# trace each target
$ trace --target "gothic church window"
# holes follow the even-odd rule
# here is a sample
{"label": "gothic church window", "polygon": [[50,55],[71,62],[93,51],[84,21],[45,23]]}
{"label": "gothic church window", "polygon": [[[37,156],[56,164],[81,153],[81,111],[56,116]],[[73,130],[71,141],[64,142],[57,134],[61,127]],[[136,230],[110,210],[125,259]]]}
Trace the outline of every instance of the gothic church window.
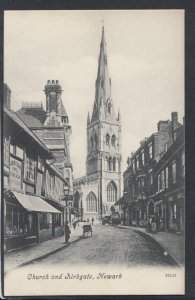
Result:
{"label": "gothic church window", "polygon": [[114,183],[112,181],[108,184],[107,189],[107,202],[116,202],[117,190],[117,189]]}
{"label": "gothic church window", "polygon": [[111,156],[108,160],[108,171],[112,171],[112,159]]}
{"label": "gothic church window", "polygon": [[92,192],[91,192],[87,195],[86,202],[86,206],[87,212],[97,212],[97,199],[94,193]]}
{"label": "gothic church window", "polygon": [[111,111],[111,103],[109,101],[107,106],[108,108],[108,112],[110,115]]}
{"label": "gothic church window", "polygon": [[111,142],[112,146],[115,147],[116,145],[116,136],[114,135],[112,135]]}
{"label": "gothic church window", "polygon": [[114,156],[113,161],[113,171],[116,171],[116,158]]}
{"label": "gothic church window", "polygon": [[110,135],[108,134],[106,134],[106,145],[109,146],[110,144]]}

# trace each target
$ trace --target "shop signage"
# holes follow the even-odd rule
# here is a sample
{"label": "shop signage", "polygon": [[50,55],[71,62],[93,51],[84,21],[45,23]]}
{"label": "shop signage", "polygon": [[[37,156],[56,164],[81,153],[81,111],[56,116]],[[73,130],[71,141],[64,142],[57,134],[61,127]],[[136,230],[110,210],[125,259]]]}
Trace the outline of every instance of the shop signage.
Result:
{"label": "shop signage", "polygon": [[10,187],[12,188],[20,191],[21,189],[21,173],[22,163],[14,158],[10,157]]}

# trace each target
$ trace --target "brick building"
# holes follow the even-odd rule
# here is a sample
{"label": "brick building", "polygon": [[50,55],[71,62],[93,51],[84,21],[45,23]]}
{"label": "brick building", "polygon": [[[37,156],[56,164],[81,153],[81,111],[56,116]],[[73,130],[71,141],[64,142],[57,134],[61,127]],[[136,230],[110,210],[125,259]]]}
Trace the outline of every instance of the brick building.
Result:
{"label": "brick building", "polygon": [[159,121],[157,125],[157,132],[153,134],[148,138],[146,138],[140,143],[140,147],[129,157],[127,162],[128,164],[127,170],[123,173],[124,185],[124,190],[123,195],[116,204],[119,208],[122,220],[125,225],[146,226],[149,217],[159,211],[155,204],[156,199],[157,187],[156,181],[157,179],[157,168],[160,164],[165,154],[172,149],[177,135],[182,126],[178,121],[177,112],[172,112],[172,121]]}
{"label": "brick building", "polygon": [[170,148],[166,151],[157,164],[155,168],[155,188],[156,192],[154,198],[155,213],[157,214],[159,221],[159,230],[167,230],[180,233],[184,231],[184,225],[185,189],[184,185],[185,181],[185,160],[184,137],[184,126],[178,128],[176,132],[174,141]]}

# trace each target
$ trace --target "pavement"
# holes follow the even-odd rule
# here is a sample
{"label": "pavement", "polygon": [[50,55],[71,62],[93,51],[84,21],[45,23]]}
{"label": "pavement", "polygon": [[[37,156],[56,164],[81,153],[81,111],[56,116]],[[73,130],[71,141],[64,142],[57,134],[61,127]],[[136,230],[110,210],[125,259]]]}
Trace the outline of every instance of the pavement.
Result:
{"label": "pavement", "polygon": [[185,240],[184,235],[175,234],[175,233],[166,232],[162,232],[150,233],[146,232],[146,228],[144,228],[133,226],[118,225],[116,226],[122,228],[126,229],[130,229],[144,236],[154,240],[156,242],[174,259],[179,266],[184,266],[185,262]]}
{"label": "pavement", "polygon": [[55,237],[44,242],[31,245],[27,247],[11,251],[4,254],[4,272],[5,274],[12,270],[29,264],[33,262],[34,261],[44,258],[56,252],[64,249],[68,247],[69,247],[69,245],[78,241],[82,238],[82,227],[77,226],[75,230],[71,226],[71,236],[69,242],[71,244],[65,244],[65,238],[63,234],[63,236]]}

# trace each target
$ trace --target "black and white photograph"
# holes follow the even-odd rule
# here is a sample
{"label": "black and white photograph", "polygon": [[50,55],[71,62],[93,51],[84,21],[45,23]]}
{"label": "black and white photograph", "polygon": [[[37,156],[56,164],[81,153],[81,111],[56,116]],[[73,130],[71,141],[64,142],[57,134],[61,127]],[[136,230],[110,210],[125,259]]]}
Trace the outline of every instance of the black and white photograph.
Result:
{"label": "black and white photograph", "polygon": [[132,10],[10,10],[4,12],[3,158],[3,204],[4,292],[4,296],[133,295],[185,295],[185,170],[184,51],[184,10]]}

